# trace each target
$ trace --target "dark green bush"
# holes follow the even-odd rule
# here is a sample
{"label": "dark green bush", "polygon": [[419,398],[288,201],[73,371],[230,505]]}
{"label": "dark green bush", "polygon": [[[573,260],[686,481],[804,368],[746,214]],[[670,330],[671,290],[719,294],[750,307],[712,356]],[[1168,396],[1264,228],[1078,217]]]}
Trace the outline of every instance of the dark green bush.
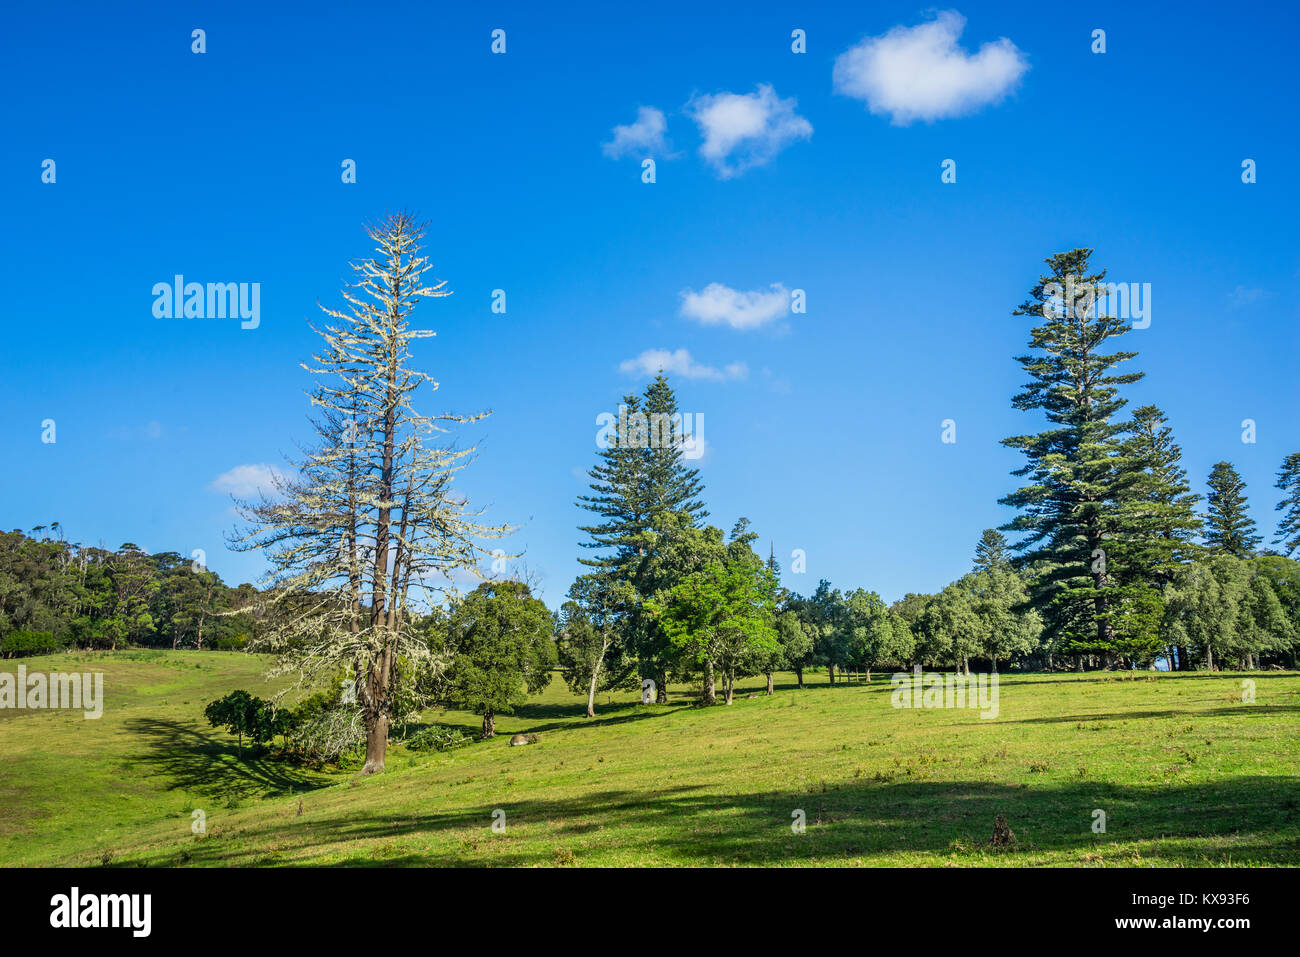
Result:
{"label": "dark green bush", "polygon": [[0,638],[0,655],[6,658],[26,657],[53,653],[62,649],[65,645],[51,633],[22,630],[15,630]]}

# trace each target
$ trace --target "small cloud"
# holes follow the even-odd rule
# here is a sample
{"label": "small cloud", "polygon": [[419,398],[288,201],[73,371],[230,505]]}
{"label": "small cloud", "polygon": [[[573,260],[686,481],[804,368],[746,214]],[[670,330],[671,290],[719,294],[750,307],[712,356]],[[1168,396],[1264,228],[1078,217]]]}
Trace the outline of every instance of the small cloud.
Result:
{"label": "small cloud", "polygon": [[687,110],[698,125],[704,141],[700,149],[701,156],[714,167],[721,179],[728,179],[769,161],[790,142],[811,137],[813,129],[809,121],[795,113],[796,99],[780,99],[770,84],[760,84],[754,93],[742,95],[729,92],[695,97],[688,103]]}
{"label": "small cloud", "polygon": [[710,381],[732,381],[748,377],[748,366],[742,362],[733,362],[720,369],[695,362],[686,349],[679,349],[671,352],[664,349],[648,349],[635,358],[623,361],[620,365],[620,371],[626,374],[651,376],[660,373],[676,375],[689,379],[698,379]]}
{"label": "small cloud", "polygon": [[609,142],[602,144],[602,150],[607,157],[616,159],[632,154],[656,153],[663,154],[667,152],[667,145],[665,140],[666,124],[665,114],[657,108],[643,106],[638,108],[637,120],[631,125],[616,125],[612,131],[613,139]]}
{"label": "small cloud", "polygon": [[283,473],[274,467],[263,464],[247,464],[237,466],[217,477],[209,486],[211,491],[233,495],[239,498],[249,498],[261,494],[270,495],[276,491],[277,483],[283,481]]}
{"label": "small cloud", "polygon": [[689,289],[682,292],[681,315],[708,325],[723,323],[734,329],[743,330],[758,328],[789,313],[790,293],[780,282],[772,284],[769,291],[758,290],[743,292],[715,282],[698,292]]}
{"label": "small cloud", "polygon": [[1236,309],[1245,307],[1269,299],[1272,294],[1264,289],[1239,285],[1229,294],[1228,301],[1229,308]]}
{"label": "small cloud", "polygon": [[894,126],[965,115],[1003,99],[1016,85],[1028,68],[1027,57],[1006,37],[984,44],[973,56],[957,45],[967,19],[952,10],[938,13],[933,21],[913,27],[896,26],[881,36],[869,37],[837,57],[832,78],[836,91],[865,102],[872,114],[889,114]]}

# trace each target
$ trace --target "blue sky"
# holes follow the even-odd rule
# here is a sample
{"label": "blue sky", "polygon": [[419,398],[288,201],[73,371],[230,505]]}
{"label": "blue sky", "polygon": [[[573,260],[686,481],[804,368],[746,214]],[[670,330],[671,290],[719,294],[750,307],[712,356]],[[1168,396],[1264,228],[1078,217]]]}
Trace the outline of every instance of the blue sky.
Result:
{"label": "blue sky", "polygon": [[[1040,272],[1041,259],[1077,245],[1118,280],[1152,283],[1152,326],[1126,336],[1147,376],[1129,395],[1168,413],[1198,491],[1215,460],[1232,460],[1246,479],[1254,516],[1271,539],[1278,492],[1271,487],[1283,456],[1300,448],[1296,283],[1296,9],[1246,16],[1188,3],[1158,14],[1127,4],[960,3],[965,22],[953,48],[890,30],[960,21],[911,4],[605,4],[543,12],[535,4],[437,10],[432,4],[49,4],[7,10],[1,72],[6,339],[0,473],[0,527],[25,529],[59,519],[73,540],[208,554],[208,564],[232,584],[262,570],[257,557],[227,552],[222,535],[234,525],[220,478],[241,466],[275,466],[308,437],[305,391],[317,301],[336,303],[348,260],[368,252],[361,221],[397,209],[415,209],[431,220],[427,252],[455,295],[423,304],[420,323],[438,336],[417,346],[417,361],[442,387],[422,407],[494,417],[466,429],[482,452],[460,485],[490,516],[523,525],[515,544],[554,605],[577,573],[580,475],[595,460],[596,417],[646,377],[624,370],[648,350],[688,351],[691,364],[671,376],[684,411],[703,413],[708,450],[701,466],[713,522],[727,528],[744,514],[787,566],[792,549],[807,552],[807,572],[786,583],[809,592],[819,577],[884,595],[935,590],[967,570],[979,531],[1010,516],[997,502],[1015,483],[1016,454],[997,443],[1040,423],[1010,406],[1028,322],[1009,316]],[[201,282],[261,283],[260,326],[244,331],[236,319],[156,319],[152,285],[177,275]],[[642,107],[662,112],[663,141],[650,119],[623,155],[605,147]],[[771,317],[775,290],[805,290],[808,312]],[[642,183],[641,158],[656,158],[656,183]],[[806,30],[807,53],[791,52],[791,30]],[[1257,183],[1242,184],[1243,158],[1257,161]],[[206,53],[191,53],[191,30],[206,30]],[[1257,421],[1257,442],[1241,442],[1243,418]],[[492,290],[506,290],[507,313],[491,312]],[[957,422],[957,442],[941,443],[941,421]],[[1092,30],[1106,30],[1106,53],[1091,53]],[[357,161],[357,182],[341,182],[341,162]],[[956,183],[940,181],[944,159],[957,161]],[[42,420],[54,419],[57,442],[41,443]],[[494,29],[506,30],[506,54],[490,50]],[[55,159],[55,183],[42,183],[42,160]]]}

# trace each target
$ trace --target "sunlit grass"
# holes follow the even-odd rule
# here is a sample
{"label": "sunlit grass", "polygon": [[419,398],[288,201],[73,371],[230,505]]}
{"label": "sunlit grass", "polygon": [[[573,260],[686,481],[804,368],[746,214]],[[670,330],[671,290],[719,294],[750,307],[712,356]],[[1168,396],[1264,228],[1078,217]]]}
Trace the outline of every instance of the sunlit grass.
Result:
{"label": "sunlit grass", "polygon": [[[975,710],[906,710],[891,708],[888,675],[830,688],[819,674],[801,691],[784,675],[773,698],[761,694],[762,678],[745,682],[733,707],[696,708],[680,687],[668,706],[640,706],[635,692],[601,696],[595,720],[559,680],[515,714],[498,718],[499,737],[444,754],[391,749],[387,774],[310,774],[264,757],[237,760],[233,738],[205,726],[202,705],[238,686],[266,696],[257,659],[229,654],[184,652],[34,659],[29,669],[105,671],[107,710],[98,722],[70,713],[0,713],[0,861],[10,864],[791,865],[1300,865],[1300,674],[1001,676],[999,718],[983,721]],[[1004,812],[1017,840],[1008,851],[989,845],[995,815]],[[428,718],[477,732],[475,715],[439,711]],[[508,748],[508,737],[519,730],[539,733],[536,745]],[[1242,678],[1256,682],[1256,703],[1242,703]],[[204,810],[207,834],[191,833],[193,810]],[[495,810],[505,811],[505,832],[491,830]],[[1092,830],[1098,809],[1105,813],[1106,833]],[[791,830],[798,811],[807,822],[804,834]]]}

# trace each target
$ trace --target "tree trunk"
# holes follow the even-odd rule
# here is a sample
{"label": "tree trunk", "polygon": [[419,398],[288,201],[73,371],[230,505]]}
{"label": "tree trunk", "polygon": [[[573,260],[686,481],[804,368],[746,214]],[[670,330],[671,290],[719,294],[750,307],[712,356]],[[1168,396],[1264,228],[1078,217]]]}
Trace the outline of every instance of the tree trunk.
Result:
{"label": "tree trunk", "polygon": [[660,671],[656,676],[656,703],[661,704],[668,704],[666,671]]}
{"label": "tree trunk", "polygon": [[586,717],[590,718],[595,716],[594,707],[594,696],[596,692],[601,662],[598,661],[593,670],[589,688]]}
{"label": "tree trunk", "polygon": [[495,718],[492,708],[487,708],[483,716],[482,731],[481,738],[486,739],[495,736]]}
{"label": "tree trunk", "polygon": [[725,702],[728,706],[733,703],[734,695],[734,673],[729,669],[724,673],[725,691]]}
{"label": "tree trunk", "polygon": [[1214,669],[1214,662],[1212,648],[1207,645],[1206,650],[1206,659],[1207,669],[1212,672]]}
{"label": "tree trunk", "polygon": [[835,664],[828,664],[828,668],[829,684],[833,687],[835,683]]}
{"label": "tree trunk", "polygon": [[991,669],[993,674],[998,674],[998,669],[997,658],[992,656],[991,661]]}
{"label": "tree trunk", "polygon": [[1081,654],[1075,656],[1076,662],[1076,672],[1082,673],[1084,670],[1083,657]]}
{"label": "tree trunk", "polygon": [[797,685],[799,689],[804,689],[803,668],[798,666],[795,670],[797,678]]}
{"label": "tree trunk", "polygon": [[708,661],[706,666],[703,689],[703,703],[711,705],[716,703],[716,691],[714,667],[712,661]]}
{"label": "tree trunk", "polygon": [[771,696],[774,692],[774,679],[773,672],[770,671],[766,673],[767,683],[767,688],[766,693]]}
{"label": "tree trunk", "polygon": [[379,773],[385,771],[387,737],[388,739],[389,720],[387,716],[382,714],[367,718],[366,745],[366,759],[361,773],[368,774]]}

